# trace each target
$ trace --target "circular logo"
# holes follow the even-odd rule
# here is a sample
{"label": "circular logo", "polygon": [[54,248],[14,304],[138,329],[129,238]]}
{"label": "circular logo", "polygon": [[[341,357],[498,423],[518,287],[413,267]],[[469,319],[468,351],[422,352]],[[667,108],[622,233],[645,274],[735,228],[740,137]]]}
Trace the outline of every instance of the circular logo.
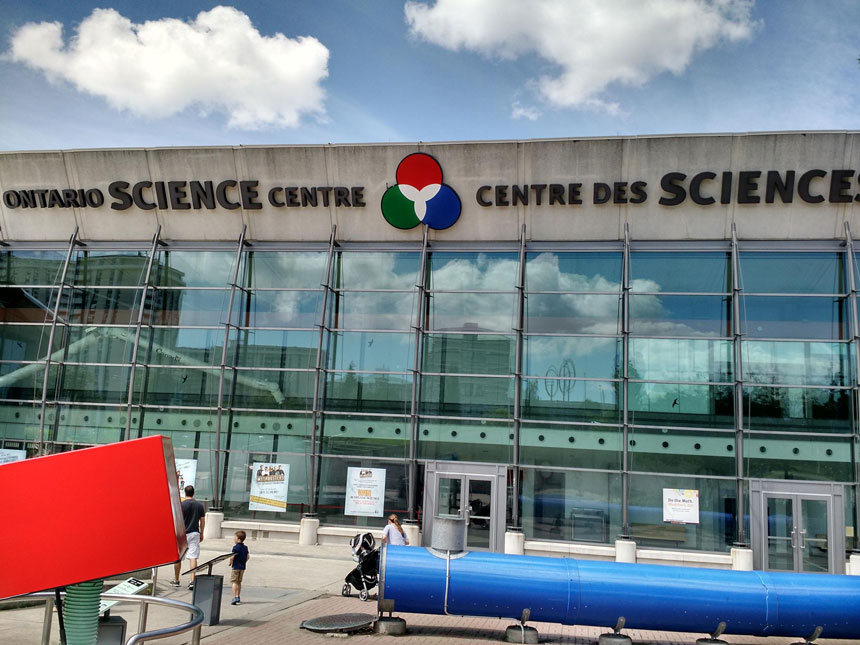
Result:
{"label": "circular logo", "polygon": [[430,228],[438,230],[449,228],[458,220],[461,212],[461,202],[456,192],[449,186],[442,182],[442,168],[434,158],[424,153],[414,153],[405,157],[398,166],[396,173],[397,184],[388,188],[383,196],[381,204],[383,215],[390,225],[402,229],[411,229],[422,223]]}

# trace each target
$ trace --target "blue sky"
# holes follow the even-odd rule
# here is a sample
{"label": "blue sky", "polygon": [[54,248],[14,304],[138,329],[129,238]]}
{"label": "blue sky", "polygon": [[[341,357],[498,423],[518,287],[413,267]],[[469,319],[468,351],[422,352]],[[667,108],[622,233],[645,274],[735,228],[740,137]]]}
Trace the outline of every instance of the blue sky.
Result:
{"label": "blue sky", "polygon": [[41,0],[37,3],[0,0],[0,150],[25,150],[120,147],[344,143],[515,139],[680,133],[800,130],[860,130],[860,0],[739,0],[430,0],[276,1],[216,3]]}

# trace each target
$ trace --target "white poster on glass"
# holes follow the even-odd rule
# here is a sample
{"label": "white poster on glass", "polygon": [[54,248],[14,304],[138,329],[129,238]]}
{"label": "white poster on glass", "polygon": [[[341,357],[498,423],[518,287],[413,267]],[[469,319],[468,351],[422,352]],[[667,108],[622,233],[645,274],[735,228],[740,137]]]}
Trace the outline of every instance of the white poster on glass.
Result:
{"label": "white poster on glass", "polygon": [[269,511],[282,512],[286,510],[289,475],[289,464],[267,463],[254,462],[252,466],[252,473],[249,509],[253,511]]}
{"label": "white poster on glass", "polygon": [[191,459],[175,459],[176,474],[179,488],[180,496],[185,498],[184,491],[185,486],[195,486],[197,467],[197,460]]}
{"label": "white poster on glass", "polygon": [[386,470],[369,468],[349,467],[347,475],[345,507],[344,515],[382,517],[384,513],[384,501]]}
{"label": "white poster on glass", "polygon": [[679,524],[699,524],[699,491],[695,489],[673,489],[663,488],[663,521],[668,523]]}
{"label": "white poster on glass", "polygon": [[0,465],[26,459],[26,450],[0,449]]}

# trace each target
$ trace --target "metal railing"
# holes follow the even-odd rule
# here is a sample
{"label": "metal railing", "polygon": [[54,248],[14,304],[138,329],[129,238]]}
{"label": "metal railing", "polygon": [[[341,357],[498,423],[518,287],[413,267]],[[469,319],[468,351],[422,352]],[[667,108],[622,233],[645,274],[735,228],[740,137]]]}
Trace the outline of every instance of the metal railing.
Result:
{"label": "metal railing", "polygon": [[[201,624],[204,618],[204,613],[199,607],[185,602],[166,598],[146,595],[137,595],[104,593],[100,596],[105,599],[123,602],[135,602],[140,603],[142,613],[151,603],[190,612],[192,617],[190,621],[176,626],[152,630],[147,632],[141,632],[133,636],[126,641],[126,645],[133,645],[147,641],[165,638],[193,630],[191,645],[199,645],[201,633]],[[29,598],[46,598],[41,644],[49,645],[53,611],[56,595],[54,591],[44,591],[0,600],[0,602],[17,601]],[[61,597],[65,593],[60,591]]]}

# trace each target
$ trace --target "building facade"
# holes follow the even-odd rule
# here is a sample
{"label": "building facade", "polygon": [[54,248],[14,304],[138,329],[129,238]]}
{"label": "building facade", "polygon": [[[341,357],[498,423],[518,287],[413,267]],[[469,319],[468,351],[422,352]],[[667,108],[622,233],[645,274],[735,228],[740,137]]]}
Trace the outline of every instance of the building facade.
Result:
{"label": "building facade", "polygon": [[[231,519],[295,526],[303,517],[317,517],[323,527],[380,527],[384,517],[346,514],[350,468],[384,471],[384,514],[395,512],[428,532],[436,515],[466,516],[469,547],[503,550],[506,530],[523,531],[527,552],[614,558],[616,538],[633,539],[643,559],[728,567],[732,546],[749,546],[759,569],[842,572],[858,541],[858,270],[852,231],[860,230],[860,132],[816,132],[462,143],[102,150],[0,153],[0,448],[35,456],[154,434],[171,436],[178,459],[196,459],[198,496]],[[275,513],[248,508],[255,464],[289,464],[286,509]]]}

